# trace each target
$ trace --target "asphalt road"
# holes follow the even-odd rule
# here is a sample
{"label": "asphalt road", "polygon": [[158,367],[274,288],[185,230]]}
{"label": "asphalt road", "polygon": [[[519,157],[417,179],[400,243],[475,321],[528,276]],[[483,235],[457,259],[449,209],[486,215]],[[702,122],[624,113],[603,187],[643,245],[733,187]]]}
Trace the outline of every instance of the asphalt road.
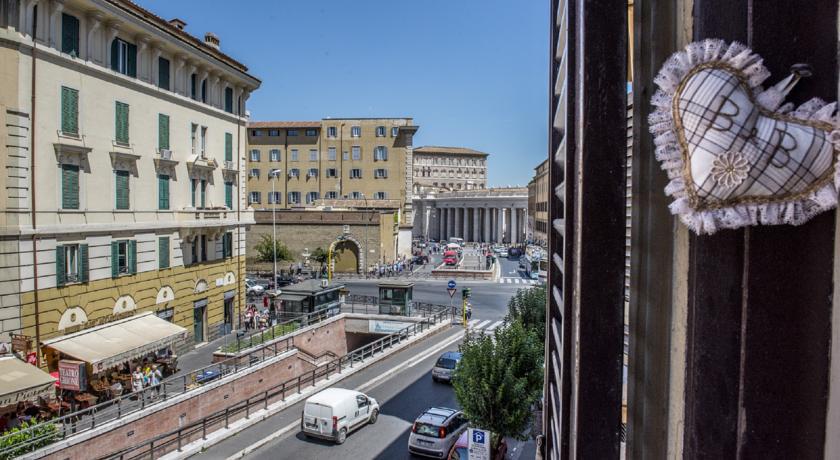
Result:
{"label": "asphalt road", "polygon": [[[294,458],[299,459],[391,459],[410,458],[407,449],[408,434],[415,417],[428,407],[437,406],[458,407],[451,386],[432,382],[430,374],[431,369],[439,356],[445,351],[456,351],[463,333],[461,328],[453,327],[433,337],[401,351],[341,381],[335,386],[363,391],[378,401],[380,405],[380,415],[376,424],[365,426],[351,433],[344,444],[339,446],[329,442],[306,438],[299,432],[300,416],[304,403],[300,402],[277,414],[195,456],[200,459],[225,459],[287,427],[288,431],[246,457],[256,459]],[[408,362],[409,366],[387,378],[381,379],[371,386],[370,382],[378,377],[382,377],[388,370]]]}

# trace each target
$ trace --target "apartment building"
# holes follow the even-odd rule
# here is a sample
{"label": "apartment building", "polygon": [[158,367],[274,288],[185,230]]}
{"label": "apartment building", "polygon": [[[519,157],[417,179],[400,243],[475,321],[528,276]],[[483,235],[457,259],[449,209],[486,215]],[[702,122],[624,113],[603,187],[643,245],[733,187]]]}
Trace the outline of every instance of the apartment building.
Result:
{"label": "apartment building", "polygon": [[255,209],[291,209],[315,206],[321,200],[399,200],[404,221],[410,218],[411,163],[413,134],[418,130],[411,118],[376,118],[372,119],[325,119],[318,121],[301,121],[251,122],[248,127],[247,168],[248,203]]}
{"label": "apartment building", "polygon": [[528,238],[535,244],[545,247],[548,241],[548,219],[549,179],[549,167],[548,160],[545,160],[535,168],[535,173],[531,181],[528,185],[528,217],[529,233]]}
{"label": "apartment building", "polygon": [[423,146],[415,149],[413,154],[414,166],[414,193],[438,192],[449,191],[486,189],[487,183],[487,158],[490,154],[463,147]]}
{"label": "apartment building", "polygon": [[208,32],[203,41],[186,33],[182,20],[167,21],[128,0],[19,1],[0,0],[0,146],[6,150],[0,157],[0,297],[0,342],[8,344],[11,334],[22,334],[37,347],[44,341],[147,310],[188,330],[187,345],[209,341],[224,328],[235,327],[238,310],[244,301],[244,261],[245,227],[254,221],[244,210],[246,122],[245,101],[261,83],[246,67],[221,51],[219,38]]}

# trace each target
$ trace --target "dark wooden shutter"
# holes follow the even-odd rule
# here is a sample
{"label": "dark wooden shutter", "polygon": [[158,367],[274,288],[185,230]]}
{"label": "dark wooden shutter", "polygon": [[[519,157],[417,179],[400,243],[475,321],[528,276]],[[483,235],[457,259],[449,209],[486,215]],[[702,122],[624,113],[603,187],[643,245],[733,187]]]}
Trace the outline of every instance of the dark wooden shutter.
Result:
{"label": "dark wooden shutter", "polygon": [[130,274],[136,274],[137,270],[137,244],[136,240],[128,240],[128,270]]}
{"label": "dark wooden shutter", "polygon": [[200,200],[201,208],[205,208],[206,206],[206,187],[207,183],[206,180],[202,179],[200,183]]}
{"label": "dark wooden shutter", "polygon": [[169,176],[162,174],[158,176],[159,207],[160,210],[168,210],[170,206],[169,199]]}
{"label": "dark wooden shutter", "polygon": [[229,113],[233,113],[233,92],[232,88],[226,88],[225,91],[225,111]]}
{"label": "dark wooden shutter", "polygon": [[62,209],[79,209],[79,167],[75,165],[62,164]]}
{"label": "dark wooden shutter", "polygon": [[225,182],[225,201],[226,205],[229,209],[233,209],[232,203],[233,201],[233,186],[232,182]]}
{"label": "dark wooden shutter", "polygon": [[137,50],[136,45],[128,43],[127,46],[128,55],[127,56],[127,75],[132,77],[136,77],[137,57]]}
{"label": "dark wooden shutter", "polygon": [[62,52],[75,56],[79,56],[79,21],[76,17],[66,14],[62,14],[62,41],[61,46]]}
{"label": "dark wooden shutter", "polygon": [[115,102],[115,139],[118,143],[127,144],[129,143],[129,105],[121,102]]}
{"label": "dark wooden shutter", "polygon": [[169,116],[163,114],[159,114],[159,143],[158,148],[161,150],[170,148],[169,133]]}
{"label": "dark wooden shutter", "polygon": [[121,40],[115,38],[111,44],[111,59],[110,66],[111,64],[111,69],[118,72],[119,70],[119,41]]}
{"label": "dark wooden shutter", "polygon": [[232,161],[232,134],[230,133],[225,133],[225,161]]}
{"label": "dark wooden shutter", "polygon": [[191,201],[191,206],[194,207],[196,206],[196,199],[195,201],[197,183],[197,179],[191,179],[190,183],[191,185],[191,195],[190,193]]}
{"label": "dark wooden shutter", "polygon": [[56,263],[55,267],[56,277],[56,286],[62,286],[66,283],[65,264],[65,256],[64,247],[60,245],[56,246],[55,257]]}
{"label": "dark wooden shutter", "polygon": [[129,174],[127,171],[117,170],[115,173],[116,197],[116,209],[124,210],[129,209]]}
{"label": "dark wooden shutter", "polygon": [[170,90],[170,64],[169,60],[162,57],[159,58],[158,85],[159,87],[166,90]]}
{"label": "dark wooden shutter", "polygon": [[89,278],[89,248],[87,244],[79,244],[78,263],[78,273],[80,282],[88,282]]}
{"label": "dark wooden shutter", "polygon": [[169,256],[170,248],[169,241],[170,243],[169,237],[159,237],[159,246],[158,250],[159,254],[159,268],[162,269],[169,268]]}
{"label": "dark wooden shutter", "polygon": [[64,134],[69,134],[78,135],[78,91],[67,87],[62,87],[61,93],[62,105],[61,119],[62,127],[61,129]]}
{"label": "dark wooden shutter", "polygon": [[112,278],[115,278],[119,276],[119,241],[111,241],[111,266]]}

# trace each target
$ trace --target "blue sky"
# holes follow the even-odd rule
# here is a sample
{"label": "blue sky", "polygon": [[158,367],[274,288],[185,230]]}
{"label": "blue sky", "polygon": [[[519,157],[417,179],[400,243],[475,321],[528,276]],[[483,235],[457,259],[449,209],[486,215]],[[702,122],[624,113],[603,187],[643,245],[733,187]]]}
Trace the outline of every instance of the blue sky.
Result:
{"label": "blue sky", "polygon": [[263,83],[247,102],[253,120],[317,120],[324,117],[412,116],[420,128],[413,145],[440,145],[463,146],[490,153],[489,176],[490,186],[525,185],[533,175],[533,168],[547,156],[548,2],[528,0],[308,0],[303,2],[240,0],[135,0],[163,18],[179,17],[187,23],[187,31],[201,38],[208,30],[219,36],[222,50],[246,65]]}

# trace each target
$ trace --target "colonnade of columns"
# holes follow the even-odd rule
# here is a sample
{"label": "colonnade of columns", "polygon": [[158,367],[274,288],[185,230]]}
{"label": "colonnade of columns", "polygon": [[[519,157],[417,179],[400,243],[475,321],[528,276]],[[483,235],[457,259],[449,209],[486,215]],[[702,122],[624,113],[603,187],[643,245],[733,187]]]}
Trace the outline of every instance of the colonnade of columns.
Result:
{"label": "colonnade of columns", "polygon": [[504,243],[518,244],[525,241],[526,211],[525,207],[491,207],[450,207],[436,208],[434,215],[430,222],[428,236],[440,240],[445,240],[455,237],[461,238],[469,242]]}

